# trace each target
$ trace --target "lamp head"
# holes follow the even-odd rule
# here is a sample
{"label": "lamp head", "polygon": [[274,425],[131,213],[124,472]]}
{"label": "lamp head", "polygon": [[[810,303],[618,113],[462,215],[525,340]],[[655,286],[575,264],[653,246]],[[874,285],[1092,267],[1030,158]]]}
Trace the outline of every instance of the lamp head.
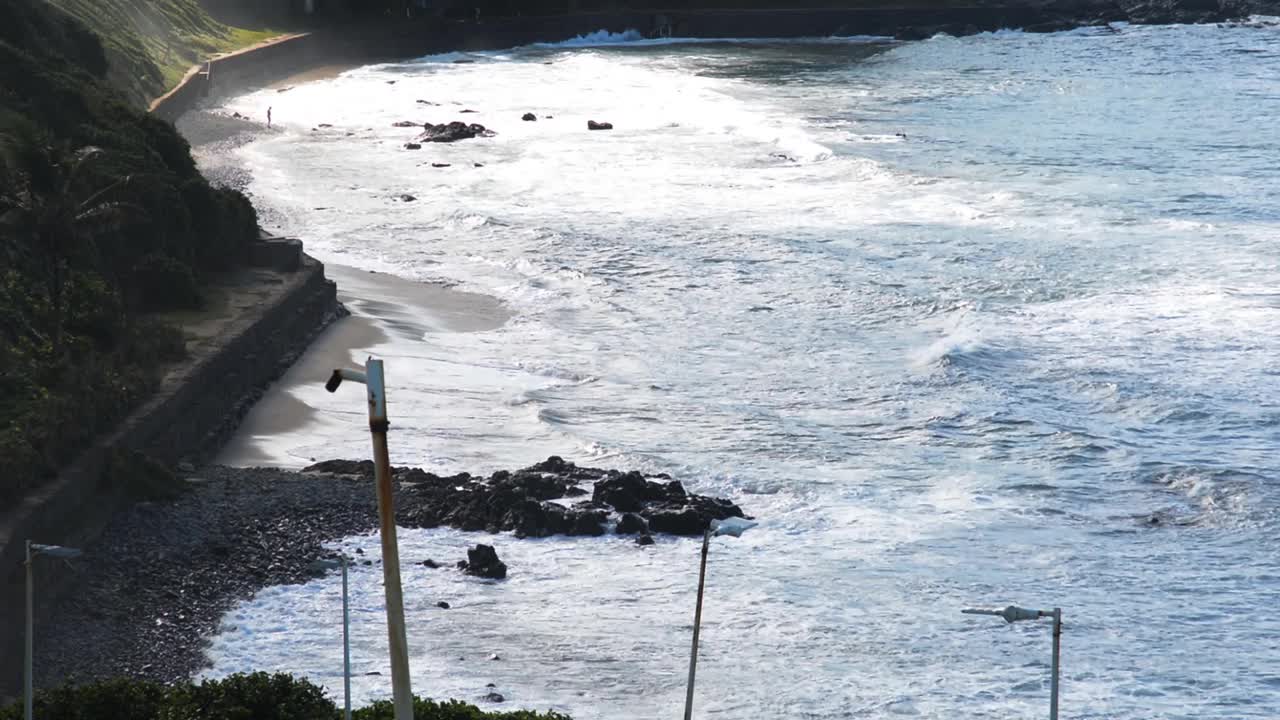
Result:
{"label": "lamp head", "polygon": [[758,523],[737,517],[732,517],[722,520],[712,520],[709,527],[713,536],[718,536],[727,535],[735,537],[739,537],[747,530],[756,527]]}
{"label": "lamp head", "polygon": [[331,393],[336,392],[342,381],[342,374],[340,370],[336,370],[335,369],[325,386],[326,390]]}
{"label": "lamp head", "polygon": [[33,555],[43,555],[56,558],[68,559],[82,555],[82,551],[79,549],[55,545],[36,544],[32,543],[30,546]]}

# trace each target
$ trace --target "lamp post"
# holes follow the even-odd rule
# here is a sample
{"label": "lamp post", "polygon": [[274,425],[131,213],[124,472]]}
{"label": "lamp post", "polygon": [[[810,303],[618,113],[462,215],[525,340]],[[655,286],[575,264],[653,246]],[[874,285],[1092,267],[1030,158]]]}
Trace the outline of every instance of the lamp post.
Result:
{"label": "lamp post", "polygon": [[342,581],[343,635],[343,666],[344,688],[344,720],[351,720],[351,697],[350,680],[351,676],[350,665],[349,625],[348,558],[343,554],[336,560],[329,559],[315,561],[314,566],[318,568],[327,569],[340,568]]}
{"label": "lamp post", "polygon": [[33,559],[40,555],[67,559],[82,555],[82,550],[54,545],[36,544],[27,539],[25,559],[26,605],[26,616],[24,662],[24,720],[32,720],[33,714],[33,647],[34,610],[33,595]]}
{"label": "lamp post", "polygon": [[1003,609],[980,609],[970,608],[961,610],[965,614],[1001,616],[1008,624],[1020,621],[1051,617],[1053,621],[1053,632],[1051,677],[1050,720],[1058,720],[1060,661],[1060,647],[1062,628],[1062,608],[1055,608],[1049,611],[1029,609],[1011,605]]}
{"label": "lamp post", "polygon": [[726,535],[739,538],[744,531],[756,526],[757,523],[734,517],[723,520],[713,520],[704,534],[701,552],[699,578],[687,688],[684,716],[684,720],[691,720],[695,678],[705,581],[706,565],[711,537]]}
{"label": "lamp post", "polygon": [[335,392],[344,379],[366,385],[376,478],[390,657],[392,677],[394,716],[395,720],[413,720],[412,696],[410,682],[406,634],[395,520],[393,492],[387,439],[388,425],[383,360],[368,358],[364,370],[336,369],[326,384],[328,392]]}

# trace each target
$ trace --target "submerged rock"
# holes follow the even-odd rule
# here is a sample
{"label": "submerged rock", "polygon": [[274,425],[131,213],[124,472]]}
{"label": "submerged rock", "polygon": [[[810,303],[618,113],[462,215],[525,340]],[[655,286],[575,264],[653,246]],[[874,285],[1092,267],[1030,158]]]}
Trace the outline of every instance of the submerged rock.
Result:
{"label": "submerged rock", "polygon": [[422,124],[410,121],[398,121],[392,124],[393,127],[402,128],[414,127],[418,127],[422,126]]}

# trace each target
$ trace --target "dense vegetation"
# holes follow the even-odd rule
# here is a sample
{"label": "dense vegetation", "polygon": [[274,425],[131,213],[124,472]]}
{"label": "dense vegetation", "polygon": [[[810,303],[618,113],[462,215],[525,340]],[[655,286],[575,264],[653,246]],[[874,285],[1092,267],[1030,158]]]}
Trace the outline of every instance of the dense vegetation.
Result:
{"label": "dense vegetation", "polygon": [[255,211],[241,194],[212,187],[198,174],[187,144],[170,125],[133,109],[107,84],[108,58],[97,38],[77,22],[42,0],[0,0],[0,426],[0,457],[7,471],[0,485],[0,511],[76,456],[95,435],[111,428],[156,387],[161,364],[182,354],[181,334],[148,319],[147,312],[198,305],[198,277],[239,264],[257,231]]}
{"label": "dense vegetation", "polygon": [[154,0],[147,2],[132,0],[49,0],[78,20],[99,38],[103,45],[108,63],[107,80],[134,105],[142,107],[176,85],[191,66],[202,62],[214,55],[250,45],[277,34],[254,21],[254,29],[231,26],[214,18],[198,0]]}
{"label": "dense vegetation", "polygon": [[[338,720],[342,713],[325,695],[321,688],[307,681],[283,674],[256,673],[249,675],[234,675],[223,680],[167,685],[138,680],[118,680],[40,692],[36,696],[33,709],[35,717],[71,720]],[[414,720],[572,720],[566,716],[551,712],[545,714],[526,711],[486,713],[472,705],[456,701],[440,702],[415,698]],[[391,720],[394,716],[390,702],[383,701],[352,712],[353,720]],[[0,711],[0,720],[18,720],[23,716],[20,702]]]}

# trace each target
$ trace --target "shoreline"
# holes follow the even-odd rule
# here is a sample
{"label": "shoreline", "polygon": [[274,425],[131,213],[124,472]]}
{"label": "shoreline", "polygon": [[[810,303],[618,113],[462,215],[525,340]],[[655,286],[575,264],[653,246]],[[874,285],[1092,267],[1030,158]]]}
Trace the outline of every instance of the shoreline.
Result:
{"label": "shoreline", "polygon": [[329,77],[345,69],[381,61],[398,60],[448,52],[499,50],[539,43],[554,43],[597,32],[638,32],[648,38],[724,39],[878,36],[904,41],[924,40],[941,33],[957,37],[1008,29],[1043,34],[1124,22],[1141,25],[1202,24],[1248,21],[1253,15],[1280,15],[1280,0],[1227,0],[1211,8],[1198,0],[1166,0],[1157,4],[1131,0],[1050,0],[1046,3],[952,4],[937,6],[890,5],[863,7],[652,10],[618,10],[542,16],[497,17],[467,22],[426,16],[401,20],[368,20],[277,38],[209,61],[207,75],[194,65],[179,84],[151,103],[150,112],[175,122],[202,106],[204,97],[242,94],[254,89]]}
{"label": "shoreline", "polygon": [[311,423],[324,421],[319,410],[298,397],[299,388],[321,386],[334,368],[361,364],[372,349],[391,340],[421,342],[427,333],[450,332],[482,332],[499,328],[513,315],[497,298],[453,289],[441,283],[421,283],[391,275],[331,264],[326,266],[327,275],[338,284],[338,299],[351,314],[334,322],[305,350],[291,368],[269,388],[244,418],[239,428],[214,459],[220,464],[236,467],[261,467],[298,468],[314,460],[271,451],[271,439],[280,435],[303,433]]}
{"label": "shoreline", "polygon": [[[68,569],[81,589],[49,604],[45,609],[57,622],[42,625],[36,649],[36,686],[46,688],[68,681],[79,683],[124,676],[170,682],[192,677],[209,664],[205,650],[227,612],[265,587],[302,583],[319,576],[312,563],[335,555],[324,544],[376,531],[379,522],[370,461],[333,461],[303,472],[266,468],[203,467],[184,476],[176,500],[137,502],[117,514],[102,533]],[[698,536],[712,519],[743,515],[741,509],[726,500],[688,494],[668,477],[581,468],[555,457],[531,467],[481,478],[464,474],[443,478],[410,468],[395,468],[397,527],[410,528],[450,527],[465,532],[500,533],[502,545],[526,537],[628,535]],[[575,497],[592,498],[593,502],[566,508],[555,500]],[[611,504],[637,508],[629,524]],[[451,572],[457,558],[435,558],[442,566],[433,572]],[[404,557],[401,566],[420,565],[429,558]],[[632,543],[636,552],[647,552],[650,541]],[[671,542],[658,539],[657,551]]]}

